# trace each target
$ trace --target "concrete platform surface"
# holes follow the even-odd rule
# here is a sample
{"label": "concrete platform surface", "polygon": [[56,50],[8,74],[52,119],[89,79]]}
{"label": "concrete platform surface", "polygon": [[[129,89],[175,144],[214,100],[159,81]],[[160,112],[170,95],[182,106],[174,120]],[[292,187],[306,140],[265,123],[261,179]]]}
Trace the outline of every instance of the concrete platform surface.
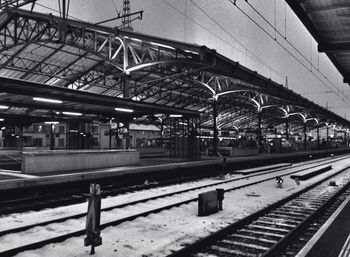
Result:
{"label": "concrete platform surface", "polygon": [[350,256],[350,195],[336,211],[320,229],[304,247],[297,255],[296,257],[346,257]]}
{"label": "concrete platform surface", "polygon": [[[123,176],[126,175],[133,175],[141,173],[164,172],[170,171],[175,172],[181,171],[185,173],[191,169],[205,169],[209,167],[215,168],[222,170],[223,157],[204,157],[200,160],[177,159],[166,157],[159,158],[155,158],[141,159],[140,164],[136,165],[116,167],[75,170],[70,170],[51,173],[37,173],[32,177],[15,177],[20,171],[13,171],[15,179],[9,179],[9,177],[3,177],[7,180],[0,180],[0,190],[9,190],[22,188],[26,188],[59,184],[83,181],[89,181]],[[226,157],[226,171],[238,169],[240,165],[251,167],[252,162],[256,166],[270,165],[279,162],[285,162],[291,160],[295,160],[299,158],[308,159],[311,154],[314,156],[319,155],[324,157],[329,156],[334,153],[349,153],[350,149],[335,149],[333,150],[289,153],[275,154],[261,154],[256,156],[242,157]]]}

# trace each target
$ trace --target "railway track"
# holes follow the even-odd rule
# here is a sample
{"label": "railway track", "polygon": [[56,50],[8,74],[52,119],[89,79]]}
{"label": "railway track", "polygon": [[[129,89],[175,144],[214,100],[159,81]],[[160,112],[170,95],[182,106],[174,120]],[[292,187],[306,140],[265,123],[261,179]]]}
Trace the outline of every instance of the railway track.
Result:
{"label": "railway track", "polygon": [[338,173],[337,175],[331,176],[293,195],[249,216],[238,222],[228,226],[223,229],[184,248],[168,256],[169,257],[180,257],[190,256],[194,257],[237,256],[258,257],[273,256],[279,257],[286,256],[292,256],[297,253],[290,249],[298,243],[298,247],[302,248],[301,237],[306,242],[305,234],[310,237],[316,232],[318,228],[331,213],[329,207],[333,206],[333,211],[350,193],[350,177],[348,176],[335,186],[331,183],[338,177],[343,175]]}
{"label": "railway track", "polygon": [[[45,208],[54,208],[60,206],[81,203],[85,202],[86,198],[85,192],[75,192],[62,194],[36,195],[18,199],[4,200],[0,200],[0,216],[13,213],[17,213],[29,211],[39,211]],[[166,181],[144,183],[130,186],[124,186],[116,185],[104,186],[102,189],[102,198],[143,190],[161,187],[178,183],[184,183],[193,180],[199,179],[201,177],[186,177],[188,178],[166,180]],[[315,164],[313,167],[323,164],[331,163],[336,160],[341,160],[348,157],[341,156],[339,157],[327,158],[324,160],[314,160],[306,162],[309,164]],[[264,172],[247,176],[248,178],[278,171],[284,169],[282,168],[267,170],[263,168]],[[292,166],[295,167],[302,167],[306,163],[299,163]]]}
{"label": "railway track", "polygon": [[[215,188],[220,185],[225,185],[225,192],[236,190],[270,180],[274,180],[276,176],[276,172],[264,172],[264,178],[256,178],[259,176],[253,175],[249,176],[249,182],[246,181],[242,182],[241,179],[234,179],[217,182],[174,192],[163,194],[161,194],[131,202],[107,207],[102,210],[102,217],[106,216],[110,217],[113,211],[121,212],[122,208],[129,208],[138,204],[145,204],[150,205],[151,201],[159,200],[164,203],[156,203],[144,211],[127,215],[118,219],[107,219],[101,222],[101,229],[102,229],[141,217],[175,207],[188,203],[198,201],[197,197],[192,196],[211,188]],[[3,248],[0,251],[0,256],[12,256],[20,252],[42,247],[43,246],[52,243],[64,241],[66,239],[82,235],[86,232],[84,229],[77,230],[69,229],[69,224],[66,226],[64,222],[75,220],[73,222],[80,224],[80,227],[84,227],[85,217],[86,213],[80,213],[67,216],[52,220],[52,219],[38,223],[23,225],[8,229],[3,229],[0,233],[0,237],[16,234],[19,238],[24,238],[27,233],[32,234],[36,231],[38,227],[44,228],[45,230],[49,231],[52,226],[59,223],[59,226],[64,226],[68,227],[63,234],[58,235],[54,234],[50,236],[45,235],[40,237],[40,233],[36,233],[36,239],[30,243],[23,245],[8,248]],[[279,175],[284,176],[297,173],[305,169],[310,168],[309,164],[308,167],[300,169],[294,169],[293,171],[289,172],[280,171]],[[186,194],[188,195],[185,200],[180,201],[176,199],[182,194]],[[255,180],[251,179],[255,176]],[[329,161],[322,163],[324,164]]]}
{"label": "railway track", "polygon": [[309,224],[292,240],[284,247],[283,246],[274,256],[283,257],[292,257],[296,256],[299,252],[305,245],[332,215],[337,209],[346,199],[350,194],[349,188],[347,191],[342,194],[335,200],[333,204],[328,207],[323,213],[320,213],[319,217]]}

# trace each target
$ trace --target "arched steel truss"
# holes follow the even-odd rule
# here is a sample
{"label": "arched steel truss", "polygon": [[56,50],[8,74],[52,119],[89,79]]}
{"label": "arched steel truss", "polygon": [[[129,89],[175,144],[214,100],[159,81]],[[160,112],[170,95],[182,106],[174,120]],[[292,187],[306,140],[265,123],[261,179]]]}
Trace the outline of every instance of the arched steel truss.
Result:
{"label": "arched steel truss", "polygon": [[249,128],[256,127],[259,114],[262,119],[262,126],[284,126],[286,118],[291,123],[300,123],[295,119],[289,118],[289,113],[300,113],[307,119],[316,118],[318,122],[309,124],[320,126],[326,122],[349,126],[348,121],[315,104],[278,84],[218,54],[207,47],[164,39],[129,31],[125,31],[78,21],[62,19],[51,15],[30,12],[18,9],[7,9],[0,14],[0,76],[68,88],[116,97],[129,98],[134,100],[197,111],[201,113],[201,125],[210,129],[213,125],[213,100],[217,105],[217,124],[220,129]]}

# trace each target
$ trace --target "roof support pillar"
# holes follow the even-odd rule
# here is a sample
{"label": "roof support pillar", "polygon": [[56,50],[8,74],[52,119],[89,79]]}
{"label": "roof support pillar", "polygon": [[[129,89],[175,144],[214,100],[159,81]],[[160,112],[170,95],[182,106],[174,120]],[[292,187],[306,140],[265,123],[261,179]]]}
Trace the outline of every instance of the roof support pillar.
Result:
{"label": "roof support pillar", "polygon": [[[123,122],[125,130],[123,131],[122,138],[122,147],[125,151],[125,149],[129,149],[131,146],[131,142],[129,130],[130,129],[130,125],[129,120],[124,120]],[[129,99],[130,97],[129,79],[129,75],[128,75],[125,73],[124,73],[122,78],[123,94],[123,98],[125,99]]]}
{"label": "roof support pillar", "polygon": [[287,140],[289,137],[289,120],[287,116],[285,123],[286,138]]}
{"label": "roof support pillar", "polygon": [[317,150],[319,150],[320,143],[319,130],[319,126],[317,126]]}
{"label": "roof support pillar", "polygon": [[19,135],[20,133],[19,138],[20,142],[19,143],[20,149],[21,154],[23,150],[23,142],[24,144],[23,139],[23,125],[20,125],[19,130]]}
{"label": "roof support pillar", "polygon": [[109,123],[109,149],[113,148],[112,147],[112,120],[110,120]]}
{"label": "roof support pillar", "polygon": [[55,146],[55,142],[54,131],[54,126],[56,125],[52,124],[51,123],[50,136],[50,150],[54,150]]}
{"label": "roof support pillar", "polygon": [[212,104],[213,112],[213,153],[216,157],[218,154],[218,136],[217,119],[217,100],[215,97],[214,100]]}
{"label": "roof support pillar", "polygon": [[307,127],[306,126],[306,122],[304,122],[303,130],[304,134],[304,149],[306,152],[307,148],[307,138],[306,135],[307,137],[306,132]]}
{"label": "roof support pillar", "polygon": [[125,99],[129,99],[130,97],[129,79],[129,76],[128,75],[124,73],[122,77],[122,81],[123,97]]}
{"label": "roof support pillar", "polygon": [[329,128],[327,124],[326,131],[326,140],[328,143],[329,133]]}
{"label": "roof support pillar", "polygon": [[260,154],[263,150],[262,133],[262,112],[260,111],[258,111],[258,129],[257,134],[258,144],[259,152]]}

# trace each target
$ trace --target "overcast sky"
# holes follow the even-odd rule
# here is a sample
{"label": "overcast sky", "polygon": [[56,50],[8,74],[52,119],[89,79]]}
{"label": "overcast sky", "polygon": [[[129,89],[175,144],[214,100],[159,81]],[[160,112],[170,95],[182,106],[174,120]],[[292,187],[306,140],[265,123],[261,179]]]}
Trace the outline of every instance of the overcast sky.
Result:
{"label": "overcast sky", "polygon": [[[325,54],[318,54],[316,43],[289,7],[283,0],[249,0],[250,6],[244,0],[237,0],[237,7],[228,0],[131,0],[131,12],[144,10],[143,19],[134,21],[132,25],[135,31],[156,36],[194,43],[216,49],[218,53],[242,64],[279,83],[284,84],[288,75],[288,87],[298,93],[342,116],[350,120],[350,90],[348,85],[343,83],[343,79]],[[72,17],[93,22],[97,22],[115,17],[122,8],[123,0],[71,0],[69,13]],[[35,10],[55,14],[55,10],[58,10],[58,1],[46,0],[38,0]],[[114,26],[121,25],[118,20],[105,25]],[[272,27],[276,26],[277,31]],[[244,11],[250,18],[243,13]],[[268,25],[267,20],[272,26]]]}

